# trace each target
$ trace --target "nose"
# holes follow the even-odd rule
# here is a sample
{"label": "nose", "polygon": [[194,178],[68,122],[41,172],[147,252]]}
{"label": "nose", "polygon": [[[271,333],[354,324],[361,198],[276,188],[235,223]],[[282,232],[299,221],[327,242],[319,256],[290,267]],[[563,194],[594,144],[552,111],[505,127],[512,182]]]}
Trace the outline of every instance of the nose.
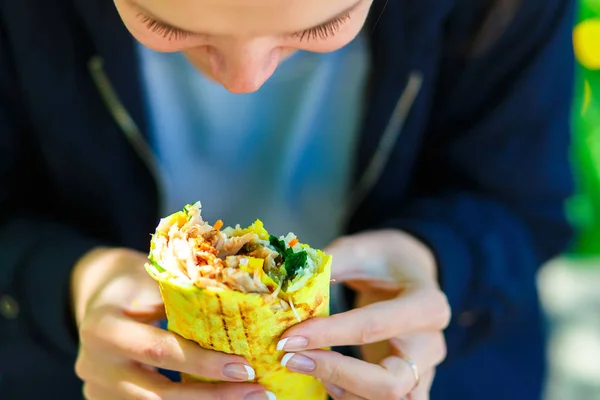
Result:
{"label": "nose", "polygon": [[257,91],[273,74],[278,65],[281,53],[281,49],[269,41],[256,39],[249,41],[238,41],[226,43],[222,43],[218,46],[212,46],[208,49],[213,76],[228,90],[233,93],[249,93]]}

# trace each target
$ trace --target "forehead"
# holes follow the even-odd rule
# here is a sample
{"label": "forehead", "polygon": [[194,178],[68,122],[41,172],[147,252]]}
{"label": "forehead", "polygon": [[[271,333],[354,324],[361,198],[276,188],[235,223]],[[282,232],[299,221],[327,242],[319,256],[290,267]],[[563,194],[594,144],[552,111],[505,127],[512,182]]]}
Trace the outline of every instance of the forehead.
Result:
{"label": "forehead", "polygon": [[323,23],[337,16],[357,4],[358,0],[129,0],[148,12],[151,16],[178,27],[191,31],[205,32],[213,34],[261,34],[286,33],[300,31]]}

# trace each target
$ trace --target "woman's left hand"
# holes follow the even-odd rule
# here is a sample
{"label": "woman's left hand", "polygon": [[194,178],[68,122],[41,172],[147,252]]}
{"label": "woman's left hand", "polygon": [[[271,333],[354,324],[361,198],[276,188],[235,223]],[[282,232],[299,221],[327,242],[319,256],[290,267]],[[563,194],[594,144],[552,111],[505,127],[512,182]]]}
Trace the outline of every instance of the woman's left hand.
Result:
{"label": "woman's left hand", "polygon": [[[429,249],[410,235],[400,231],[387,230],[370,232],[342,238],[333,243],[326,251],[333,256],[332,278],[338,283],[342,282],[357,292],[356,308],[350,311],[324,318],[317,318],[299,324],[285,332],[279,345],[287,353],[281,361],[288,369],[317,377],[324,382],[331,396],[337,400],[399,400],[405,398],[415,400],[427,400],[436,367],[445,358],[446,350],[443,332],[450,319],[449,305],[437,282],[437,271],[434,258]],[[329,347],[361,345],[362,361],[332,351],[318,350]]]}

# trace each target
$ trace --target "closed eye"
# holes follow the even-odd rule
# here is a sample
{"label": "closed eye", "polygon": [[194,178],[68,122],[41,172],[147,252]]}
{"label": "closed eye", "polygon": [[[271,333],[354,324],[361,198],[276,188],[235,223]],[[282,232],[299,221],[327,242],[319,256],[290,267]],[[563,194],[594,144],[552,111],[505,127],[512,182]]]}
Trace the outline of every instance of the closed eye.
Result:
{"label": "closed eye", "polygon": [[157,34],[170,41],[183,39],[190,36],[200,36],[199,34],[188,31],[175,27],[168,25],[164,23],[151,18],[139,12],[138,18],[146,27],[150,31]]}
{"label": "closed eye", "polygon": [[[307,41],[314,40],[324,40],[335,35],[350,18],[350,12],[347,12],[321,25],[302,31],[291,34],[290,36],[297,39],[301,42],[305,40]],[[181,40],[191,36],[206,36],[201,34],[192,32],[171,26],[163,22],[158,21],[143,14],[139,13],[137,17],[146,27],[150,31],[170,41],[177,40]]]}
{"label": "closed eye", "polygon": [[324,40],[338,33],[341,28],[350,18],[350,14],[351,13],[347,12],[319,26],[315,27],[293,34],[292,36],[299,39],[299,41],[308,40]]}

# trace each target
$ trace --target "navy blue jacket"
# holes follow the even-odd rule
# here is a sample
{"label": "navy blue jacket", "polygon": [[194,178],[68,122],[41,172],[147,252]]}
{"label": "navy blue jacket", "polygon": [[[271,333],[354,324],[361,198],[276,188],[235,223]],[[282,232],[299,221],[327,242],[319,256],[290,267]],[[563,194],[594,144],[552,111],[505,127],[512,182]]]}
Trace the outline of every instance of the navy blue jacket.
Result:
{"label": "navy blue jacket", "polygon": [[[564,212],[564,202],[574,189],[569,163],[569,116],[573,69],[571,37],[575,0],[390,0],[379,20],[384,0],[376,0],[366,27],[371,44],[373,68],[366,118],[357,157],[353,211],[349,215],[347,232],[389,227],[410,231],[434,249],[441,273],[441,283],[451,303],[453,318],[446,335],[449,351],[447,361],[439,368],[431,399],[533,400],[539,398],[544,369],[544,329],[534,279],[540,264],[564,250],[572,234]],[[160,189],[153,177],[153,158],[145,141],[146,123],[133,40],[123,26],[110,0],[0,0],[0,359],[0,398],[24,400],[42,398],[81,399],[81,385],[73,370],[78,345],[69,309],[69,274],[76,260],[96,245],[126,246],[147,252],[150,235],[159,219]]]}

